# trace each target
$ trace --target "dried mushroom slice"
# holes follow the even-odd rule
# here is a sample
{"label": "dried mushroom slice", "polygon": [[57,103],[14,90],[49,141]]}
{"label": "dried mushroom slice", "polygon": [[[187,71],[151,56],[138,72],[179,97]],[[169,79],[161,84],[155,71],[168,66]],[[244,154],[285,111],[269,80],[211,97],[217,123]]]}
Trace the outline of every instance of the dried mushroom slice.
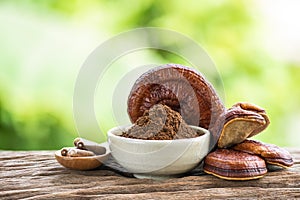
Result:
{"label": "dried mushroom slice", "polygon": [[254,140],[245,140],[245,141],[232,147],[234,149],[239,151],[246,152],[252,154],[258,155],[265,159],[268,164],[272,164],[277,166],[284,167],[284,168],[292,166],[294,162],[289,152],[288,151],[273,144],[268,144],[264,143]]}
{"label": "dried mushroom slice", "polygon": [[265,110],[253,104],[247,103],[237,103],[225,112],[225,122],[218,141],[218,148],[225,148],[243,142],[247,138],[251,137],[259,133],[267,127],[270,123],[265,111]]}
{"label": "dried mushroom slice", "polygon": [[263,177],[267,172],[266,164],[264,160],[258,156],[242,152],[229,149],[217,149],[217,150],[209,154],[206,157],[204,161],[204,172],[208,173],[223,179],[230,180],[246,180],[257,179]]}
{"label": "dried mushroom slice", "polygon": [[212,85],[198,72],[187,67],[176,64],[168,64],[163,66],[157,67],[148,71],[138,78],[133,87],[128,98],[128,113],[130,118],[133,123],[155,104],[161,104],[169,106],[172,109],[180,113],[187,124],[199,126],[210,130],[215,141],[219,138],[219,129],[214,127],[223,127],[223,120],[219,120],[222,115],[225,111],[225,108]]}

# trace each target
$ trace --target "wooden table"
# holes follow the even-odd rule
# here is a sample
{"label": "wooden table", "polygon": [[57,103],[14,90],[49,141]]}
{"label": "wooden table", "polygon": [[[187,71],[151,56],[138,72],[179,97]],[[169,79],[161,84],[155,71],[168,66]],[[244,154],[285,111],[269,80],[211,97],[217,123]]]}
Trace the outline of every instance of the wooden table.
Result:
{"label": "wooden table", "polygon": [[162,181],[158,181],[126,177],[106,167],[91,171],[76,171],[66,169],[56,162],[53,151],[0,151],[0,174],[1,180],[0,195],[0,199],[18,199],[22,198],[33,199],[63,199],[67,198],[80,199],[163,199],[208,199],[239,198],[260,199],[264,198],[271,199],[300,199],[300,149],[289,149],[292,154],[295,161],[295,165],[289,169],[280,171],[270,172],[262,179],[249,181],[228,181],[217,178],[210,175],[187,176],[182,178],[176,178]]}

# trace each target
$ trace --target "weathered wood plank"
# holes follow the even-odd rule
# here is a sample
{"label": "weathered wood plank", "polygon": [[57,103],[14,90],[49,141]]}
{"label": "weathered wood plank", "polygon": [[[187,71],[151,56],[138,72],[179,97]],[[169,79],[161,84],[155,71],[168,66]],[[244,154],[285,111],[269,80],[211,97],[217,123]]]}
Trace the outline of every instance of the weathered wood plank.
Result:
{"label": "weathered wood plank", "polygon": [[270,172],[262,179],[249,181],[227,181],[219,179],[210,175],[190,176],[162,181],[139,179],[125,177],[114,171],[110,170],[106,167],[91,171],[77,171],[65,169],[56,162],[53,151],[26,151],[22,152],[6,151],[0,151],[0,174],[1,180],[0,195],[0,199],[18,199],[22,198],[35,199],[49,199],[58,198],[62,199],[69,197],[76,199],[82,199],[86,198],[91,199],[150,199],[173,199],[182,198],[197,199],[201,198],[205,199],[210,198],[214,199],[221,198],[277,198],[300,198],[300,149],[289,149],[295,160],[295,165],[289,169],[280,171]]}

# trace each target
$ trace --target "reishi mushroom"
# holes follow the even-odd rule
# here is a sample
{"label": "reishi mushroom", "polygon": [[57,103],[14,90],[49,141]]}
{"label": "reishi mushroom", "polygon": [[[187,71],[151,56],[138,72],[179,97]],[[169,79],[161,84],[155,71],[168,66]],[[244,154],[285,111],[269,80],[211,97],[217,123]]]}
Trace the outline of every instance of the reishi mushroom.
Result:
{"label": "reishi mushroom", "polygon": [[223,179],[232,180],[248,180],[260,178],[267,173],[266,163],[263,159],[256,155],[252,155],[240,151],[236,151],[231,149],[218,149],[206,156],[205,161],[204,172],[208,173]]}
{"label": "reishi mushroom", "polygon": [[172,109],[180,113],[187,124],[199,126],[210,130],[213,137],[211,143],[214,144],[219,137],[219,132],[218,127],[222,126],[223,120],[221,118],[226,109],[212,85],[200,73],[193,69],[176,64],[167,64],[167,65],[156,67],[146,72],[138,78],[132,88],[128,98],[128,108],[127,110],[132,123],[133,123],[155,104],[161,104],[169,106]]}
{"label": "reishi mushroom", "polygon": [[[185,121],[191,125],[196,125],[207,129],[212,133],[211,144],[212,152],[208,154],[204,161],[204,171],[224,179],[235,180],[246,180],[259,178],[266,174],[267,170],[266,166],[266,162],[280,166],[288,167],[292,165],[293,161],[288,151],[282,149],[274,145],[262,144],[256,144],[256,148],[262,151],[252,151],[246,139],[251,137],[263,131],[270,123],[269,119],[264,109],[250,103],[237,103],[227,110],[211,84],[206,80],[202,74],[193,69],[177,64],[167,64],[162,66],[157,67],[146,72],[138,78],[132,88],[128,98],[128,113],[130,118],[133,123],[148,110],[154,105],[159,104],[167,105],[172,109],[180,113]],[[235,145],[234,149],[229,149]]]}
{"label": "reishi mushroom", "polygon": [[294,163],[292,158],[289,152],[288,151],[273,144],[269,144],[263,143],[259,141],[253,140],[249,140],[250,139],[243,141],[243,142],[232,147],[232,149],[244,152],[251,154],[257,155],[261,157],[269,164],[276,165],[284,168],[291,167]]}
{"label": "reishi mushroom", "polygon": [[247,138],[251,137],[259,133],[266,128],[270,124],[269,119],[266,114],[265,110],[253,104],[247,103],[237,103],[234,105],[224,113],[225,117],[224,119],[225,121],[224,125],[221,131],[220,136],[216,145],[220,148],[225,148],[243,142]]}

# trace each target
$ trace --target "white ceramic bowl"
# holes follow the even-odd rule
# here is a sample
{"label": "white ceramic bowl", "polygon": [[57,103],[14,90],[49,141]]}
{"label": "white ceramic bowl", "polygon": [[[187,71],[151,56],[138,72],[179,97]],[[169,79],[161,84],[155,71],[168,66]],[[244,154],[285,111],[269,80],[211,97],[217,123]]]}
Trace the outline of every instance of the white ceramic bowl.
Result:
{"label": "white ceramic bowl", "polygon": [[201,160],[209,153],[209,146],[210,134],[208,130],[194,126],[190,126],[196,130],[205,133],[201,136],[194,138],[171,140],[144,140],[121,137],[122,132],[127,131],[132,125],[127,126],[122,126],[113,128],[108,131],[108,140],[111,153],[117,162],[138,178],[143,178],[162,179],[180,175],[181,174],[189,171],[198,165]]}

